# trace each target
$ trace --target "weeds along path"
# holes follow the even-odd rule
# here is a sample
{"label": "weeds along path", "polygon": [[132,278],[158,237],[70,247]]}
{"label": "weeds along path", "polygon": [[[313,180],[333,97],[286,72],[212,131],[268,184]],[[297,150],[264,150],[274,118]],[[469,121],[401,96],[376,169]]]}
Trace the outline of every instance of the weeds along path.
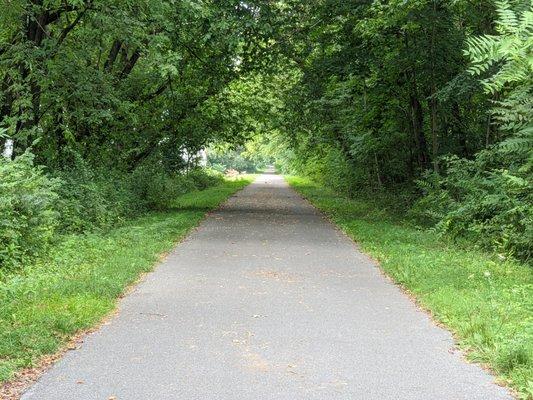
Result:
{"label": "weeds along path", "polygon": [[156,399],[160,400],[225,399],[289,399],[422,399],[511,399],[507,391],[493,383],[493,378],[477,365],[467,364],[456,350],[450,334],[437,326],[404,294],[346,237],[328,222],[277,175],[265,174],[213,213],[183,242],[130,294],[121,302],[119,313],[111,322],[87,337],[81,348],[70,352],[23,396],[24,400]]}

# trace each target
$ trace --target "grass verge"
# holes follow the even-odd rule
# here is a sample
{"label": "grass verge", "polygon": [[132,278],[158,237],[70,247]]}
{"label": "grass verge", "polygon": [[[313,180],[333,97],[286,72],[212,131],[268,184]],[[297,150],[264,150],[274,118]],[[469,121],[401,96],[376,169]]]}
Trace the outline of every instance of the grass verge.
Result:
{"label": "grass verge", "polygon": [[0,383],[11,380],[19,370],[37,365],[44,356],[52,354],[65,345],[72,336],[95,325],[115,308],[116,302],[126,288],[137,280],[141,273],[151,270],[161,254],[171,249],[175,243],[200,222],[206,213],[216,207],[233,193],[250,183],[251,177],[227,182],[205,190],[188,193],[176,199],[175,208],[168,212],[151,213],[141,218],[136,219],[108,232],[64,237],[52,250],[48,256],[16,273],[0,276]]}
{"label": "grass verge", "polygon": [[497,255],[487,254],[446,241],[427,229],[420,229],[383,209],[369,199],[349,199],[304,178],[287,176],[288,183],[331,218],[334,222],[360,245],[362,250],[377,260],[386,273],[414,295],[421,306],[430,311],[436,320],[442,323],[454,333],[460,347],[465,350],[469,360],[485,364],[503,381],[516,390],[520,398],[533,399],[533,268],[508,260],[500,260]]}

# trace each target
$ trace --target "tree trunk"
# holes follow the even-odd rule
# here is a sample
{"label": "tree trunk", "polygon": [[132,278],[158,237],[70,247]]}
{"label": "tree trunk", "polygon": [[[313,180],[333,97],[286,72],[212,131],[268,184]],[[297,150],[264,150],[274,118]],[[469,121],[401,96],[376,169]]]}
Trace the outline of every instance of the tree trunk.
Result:
{"label": "tree trunk", "polygon": [[415,94],[411,93],[410,98],[411,120],[414,140],[417,148],[417,156],[419,167],[423,169],[426,169],[428,165],[428,154],[427,145],[423,130],[423,114],[421,105],[418,99]]}
{"label": "tree trunk", "polygon": [[435,48],[436,24],[437,18],[437,4],[436,0],[433,0],[432,17],[432,26],[430,43],[431,65],[431,81],[432,79],[430,101],[431,117],[431,128],[432,150],[432,158],[434,171],[438,173],[438,152],[439,146],[437,128],[437,101],[435,97],[436,93],[436,87],[435,82],[436,78],[435,73],[435,65],[436,61]]}
{"label": "tree trunk", "polygon": [[383,185],[380,173],[378,161],[376,153],[374,151],[374,160],[375,170],[378,186],[381,189]]}
{"label": "tree trunk", "polygon": [[0,108],[0,124],[2,124],[5,118],[9,117],[11,114],[13,102],[13,96],[10,87],[10,85],[12,82],[10,77],[7,73],[3,80],[1,88],[1,92],[2,92],[4,97],[2,106]]}
{"label": "tree trunk", "polygon": [[110,71],[117,57],[122,46],[122,42],[118,40],[115,40],[111,48],[107,59],[105,63],[104,64],[104,70],[109,71]]}
{"label": "tree trunk", "polygon": [[432,159],[434,171],[438,173],[438,155],[439,147],[437,127],[437,107],[436,100],[434,97],[435,92],[435,88],[433,85],[432,90],[432,96],[430,101],[431,113],[431,127],[432,149]]}
{"label": "tree trunk", "polygon": [[490,145],[491,127],[491,114],[489,113],[488,112],[486,124],[485,142],[485,146],[487,149]]}
{"label": "tree trunk", "polygon": [[128,75],[129,75],[133,68],[135,66],[141,55],[139,49],[138,49],[133,52],[133,53],[131,57],[126,59],[126,61],[122,71],[120,75],[120,79],[122,79]]}

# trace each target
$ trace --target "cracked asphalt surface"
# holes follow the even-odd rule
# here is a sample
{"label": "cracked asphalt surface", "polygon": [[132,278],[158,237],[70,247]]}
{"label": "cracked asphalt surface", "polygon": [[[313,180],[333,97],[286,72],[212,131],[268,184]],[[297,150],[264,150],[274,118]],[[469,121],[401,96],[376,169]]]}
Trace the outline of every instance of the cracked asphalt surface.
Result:
{"label": "cracked asphalt surface", "polygon": [[277,175],[265,174],[233,197],[220,209],[214,212],[120,303],[118,314],[98,331],[87,336],[80,349],[70,351],[22,396],[22,400],[238,400],[359,399],[363,400],[414,399],[474,399],[485,400],[512,399],[507,390],[496,385],[492,377],[478,366],[465,362],[455,349],[451,334],[433,323],[413,302],[385,277],[370,259],[359,252],[355,244],[328,222]]}

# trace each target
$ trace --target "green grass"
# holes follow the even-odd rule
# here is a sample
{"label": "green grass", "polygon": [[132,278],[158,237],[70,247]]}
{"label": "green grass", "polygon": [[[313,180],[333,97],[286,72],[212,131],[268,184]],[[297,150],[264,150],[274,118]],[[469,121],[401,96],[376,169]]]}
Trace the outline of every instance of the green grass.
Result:
{"label": "green grass", "polygon": [[446,326],[454,333],[461,348],[465,350],[469,359],[489,366],[501,380],[506,382],[519,393],[520,398],[533,398],[533,271],[530,267],[508,260],[500,260],[497,255],[488,254],[446,241],[427,229],[420,229],[403,219],[388,212],[370,199],[349,199],[303,178],[288,176],[286,181],[325,213],[342,229],[357,242],[365,252],[377,260],[388,275],[412,293],[423,307],[431,311],[435,318]]}
{"label": "green grass", "polygon": [[153,213],[126,223],[120,227],[107,232],[64,237],[51,251],[48,256],[16,273],[0,276],[0,382],[11,379],[19,369],[35,365],[43,356],[55,353],[77,332],[94,326],[114,309],[118,298],[143,272],[150,271],[162,253],[171,249],[176,242],[201,221],[206,212],[216,207],[229,196],[250,182],[250,177],[234,181],[227,181],[218,186],[186,194],[176,200],[175,209],[167,212]]}

